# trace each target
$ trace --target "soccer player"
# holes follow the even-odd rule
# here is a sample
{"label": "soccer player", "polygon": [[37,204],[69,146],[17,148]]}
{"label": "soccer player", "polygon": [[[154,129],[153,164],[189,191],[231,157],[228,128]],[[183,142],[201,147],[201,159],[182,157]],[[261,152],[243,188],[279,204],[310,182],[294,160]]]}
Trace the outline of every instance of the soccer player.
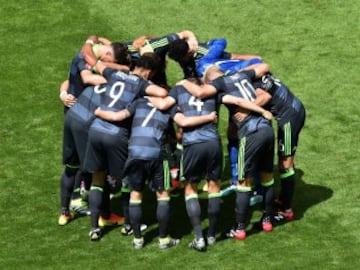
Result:
{"label": "soccer player", "polygon": [[224,58],[223,56],[225,53],[225,49],[227,45],[227,41],[223,37],[218,39],[213,39],[208,42],[208,50],[207,54],[200,58],[196,63],[196,71],[199,77],[203,76],[206,70],[206,68],[212,65],[215,65],[219,67],[221,71],[227,74],[236,72],[255,64],[263,63],[262,59],[258,56],[252,55],[243,55],[235,57],[231,59]]}
{"label": "soccer player", "polygon": [[159,225],[159,248],[164,249],[172,247],[179,243],[179,239],[172,239],[168,234],[168,226],[170,214],[170,198],[167,191],[170,187],[169,176],[170,178],[169,165],[165,152],[166,130],[168,129],[170,118],[170,112],[157,110],[146,98],[139,98],[129,107],[127,112],[125,111],[114,112],[97,110],[96,115],[109,121],[122,121],[128,116],[133,116],[130,140],[129,141],[129,153],[128,158],[125,164],[124,177],[128,183],[131,190],[129,211],[131,223],[134,235],[133,244],[134,248],[141,249],[144,244],[144,239],[141,233],[142,207],[143,192],[147,181],[152,190],[156,192],[157,200],[157,217]]}
{"label": "soccer player", "polygon": [[[131,123],[129,119],[119,122],[111,122],[96,118],[91,125],[89,132],[89,139],[85,158],[84,167],[87,171],[92,172],[92,184],[90,190],[89,199],[91,214],[91,220],[92,228],[89,234],[91,240],[100,240],[102,233],[98,223],[103,194],[103,190],[106,173],[122,180],[124,164],[128,154],[128,141]],[[105,77],[108,82],[104,88],[98,91],[102,92],[100,102],[100,109],[107,111],[119,111],[125,108],[137,98],[146,95],[163,96],[167,96],[167,90],[149,82],[145,79],[149,77],[152,70],[157,64],[157,59],[155,54],[145,54],[139,58],[133,71],[129,73],[115,70],[107,67],[100,62],[95,65],[97,71]]]}
{"label": "soccer player", "polygon": [[[197,63],[205,56],[209,53],[209,49],[210,45],[213,45],[212,42],[203,43],[199,43],[197,51],[190,50],[189,44],[184,40],[179,39],[170,43],[168,52],[168,56],[179,64],[183,71],[184,77],[185,78],[201,77],[201,68],[197,67]],[[261,59],[261,57],[256,55],[241,54],[228,52],[219,50],[215,53],[217,53],[216,58],[225,60],[229,60],[240,59],[240,60]]]}
{"label": "soccer player", "polygon": [[[81,92],[90,84],[105,83],[106,81],[103,77],[93,73],[82,57],[80,52],[76,57],[74,57],[71,64],[69,78],[67,81],[63,82],[60,88],[60,93],[59,97],[64,105],[64,114],[68,111],[70,107],[74,105]],[[80,179],[84,178],[85,175],[79,171],[79,161],[77,157],[72,157],[74,158],[67,157],[68,163],[65,163],[65,168],[61,178],[61,185],[64,186],[64,183],[67,182],[66,186],[75,185],[73,189],[73,199],[72,203],[76,211],[81,214],[85,214],[89,212],[85,201],[80,200]],[[61,222],[59,218],[59,224],[64,222],[66,225],[65,219]],[[76,153],[76,149],[74,149],[70,152]],[[68,204],[64,202],[63,207]],[[66,131],[64,129],[64,137]],[[64,145],[63,147],[69,147]],[[66,216],[70,217],[72,216],[68,215]]]}
{"label": "soccer player", "polygon": [[[220,211],[220,181],[222,170],[222,147],[220,137],[218,133],[215,121],[211,121],[192,127],[183,127],[182,142],[183,147],[182,174],[185,180],[185,199],[186,209],[195,233],[195,238],[189,245],[189,247],[199,251],[206,251],[206,244],[201,225],[201,211],[198,196],[198,183],[205,177],[209,184],[208,195],[208,204],[209,226],[207,238],[209,245],[215,244],[215,235],[218,218]],[[214,97],[203,100],[198,99],[193,96],[180,84],[171,89],[168,97],[162,100],[164,102],[158,103],[159,99],[155,100],[151,99],[154,105],[162,109],[176,104],[180,112],[187,116],[206,116],[216,111],[216,101]],[[178,119],[174,118],[175,122]]]}
{"label": "soccer player", "polygon": [[255,103],[266,108],[272,112],[278,124],[277,136],[278,150],[278,162],[281,184],[280,192],[277,199],[279,207],[275,220],[280,221],[290,221],[295,217],[292,208],[292,203],[294,194],[296,178],[295,171],[294,159],[298,143],[300,133],[304,125],[306,115],[305,108],[301,101],[296,97],[284,83],[269,73],[264,76],[259,80],[255,84],[257,95]]}
{"label": "soccer player", "polygon": [[[186,181],[185,186],[185,199],[187,212],[194,230],[195,238],[189,245],[189,247],[199,251],[205,251],[206,245],[201,224],[201,211],[198,199],[198,184],[205,176],[209,184],[209,195],[208,212],[210,223],[208,234],[208,244],[215,244],[215,232],[217,221],[220,211],[220,197],[219,192],[220,188],[219,184],[222,170],[222,147],[219,135],[217,131],[216,123],[209,121],[208,123],[189,128],[183,126],[182,146],[183,144],[183,170],[182,174]],[[179,110],[186,116],[206,116],[216,111],[216,102],[215,98],[211,98],[204,100],[200,100],[193,97],[183,86],[179,85],[171,89],[168,97],[164,99],[164,103],[154,104],[155,105],[168,107],[177,104]]]}
{"label": "soccer player", "polygon": [[[195,238],[189,245],[189,247],[202,252],[206,249],[206,245],[202,230],[200,217],[201,213],[198,197],[198,184],[205,176],[208,183],[208,196],[209,200],[208,207],[209,223],[210,223],[207,235],[207,245],[214,245],[216,241],[215,237],[217,221],[220,211],[220,181],[222,169],[222,147],[216,125],[213,121],[206,124],[199,125],[189,128],[183,126],[183,132],[182,143],[184,147],[183,151],[183,162],[182,166],[183,170],[182,174],[185,180],[185,193],[186,209],[195,233]],[[157,103],[158,99],[151,99],[161,110],[176,103],[182,113],[186,116],[202,116],[209,115],[217,110],[217,106],[215,97],[203,99],[199,99],[191,95],[187,90],[189,86],[189,82],[185,80],[169,91],[169,97],[163,99],[161,103]],[[247,105],[260,111],[265,112],[262,108],[248,101]],[[243,100],[237,99],[232,99],[231,102],[241,104]],[[190,85],[196,85],[191,82]],[[178,122],[176,118],[173,119]]]}
{"label": "soccer player", "polygon": [[156,84],[168,89],[172,88],[168,84],[166,74],[166,56],[169,49],[169,45],[174,41],[181,40],[187,43],[190,51],[195,52],[198,47],[198,43],[197,39],[195,35],[192,31],[186,30],[180,31],[182,32],[168,34],[160,37],[148,36],[142,36],[138,38],[132,42],[127,42],[129,51],[133,60],[136,60],[141,55],[146,52],[153,52],[158,55],[160,59],[160,63],[159,67],[155,73],[151,80]]}
{"label": "soccer player", "polygon": [[[60,98],[64,105],[64,113],[66,113],[69,108],[74,105],[78,97],[88,85],[96,85],[106,83],[106,81],[104,77],[94,73],[90,67],[92,63],[88,63],[84,57],[83,51],[88,47],[94,50],[100,61],[104,63],[118,62],[119,63],[126,63],[127,51],[126,46],[120,43],[113,43],[103,38],[98,38],[90,35],[83,46],[82,51],[75,56],[72,61],[69,74],[69,78],[67,83],[63,83],[60,89]],[[73,159],[67,159],[73,162],[65,164],[64,172],[61,177],[61,182],[68,181],[69,185],[75,181],[74,191],[72,197],[71,206],[77,213],[84,214],[88,213],[87,205],[85,201],[81,200],[80,195],[80,185],[81,181],[85,181],[89,186],[90,182],[88,173],[78,169],[80,165],[77,161],[78,160],[75,156]],[[117,65],[116,68],[129,68],[122,65]],[[95,43],[95,41],[104,42],[105,44]],[[76,152],[74,148],[73,153]]]}
{"label": "soccer player", "polygon": [[[166,57],[170,44],[177,40],[181,40],[187,44],[190,52],[196,52],[198,48],[198,42],[194,33],[188,30],[184,30],[176,33],[171,33],[160,37],[148,36],[141,36],[133,41],[126,42],[133,62],[136,62],[140,55],[146,52],[153,52],[160,57],[160,65],[151,77],[151,81],[167,89],[172,88],[168,83],[166,73],[167,60]],[[176,142],[177,140],[173,122],[170,122],[168,132],[169,143],[168,144],[168,154],[172,165],[171,170],[174,187],[181,186],[177,180],[179,177],[179,168],[175,166],[178,164],[176,160],[177,152],[180,152],[177,148],[182,146]],[[179,127],[177,131],[181,130]]]}
{"label": "soccer player", "polygon": [[[134,40],[125,42],[123,43],[127,45],[127,50],[131,59],[131,69],[133,69],[134,65],[141,55],[145,53],[152,52],[156,54],[160,58],[160,62],[158,67],[152,72],[154,73],[151,79],[152,82],[167,89],[170,89],[165,72],[166,68],[166,56],[169,48],[169,44],[174,41],[180,39],[187,43],[190,51],[196,51],[198,44],[196,37],[192,31],[186,30],[180,31],[182,32],[168,34],[160,37],[150,36],[141,36]],[[85,49],[86,60],[90,63],[95,64],[97,60],[96,56],[89,45]]]}
{"label": "soccer player", "polygon": [[[88,136],[88,132],[91,122],[95,119],[94,111],[100,104],[100,99],[99,95],[96,91],[101,85],[97,86],[89,86],[81,93],[76,102],[68,111],[65,115],[64,126],[63,157],[64,164],[73,164],[77,163],[81,166],[74,177],[62,177],[60,186],[61,202],[61,214],[58,221],[59,225],[65,225],[74,217],[70,210],[82,215],[90,215],[90,212],[88,208],[87,200],[83,198],[83,194],[80,194],[80,190],[75,190],[74,181],[75,182],[77,178],[83,182],[85,186],[83,188],[87,191],[91,182],[91,174],[85,171],[84,170],[81,165],[83,164]],[[108,200],[106,205],[105,203],[103,207],[103,212],[99,219],[101,226],[111,225],[112,221],[105,217],[111,216],[113,220],[114,218],[121,219],[123,218],[111,213],[110,215],[110,203]],[[70,174],[68,165],[65,170],[64,174]],[[62,86],[66,85],[66,80],[62,85]]]}
{"label": "soccer player", "polygon": [[[231,236],[237,239],[242,240],[246,238],[246,223],[249,203],[255,171],[259,168],[261,183],[264,188],[264,213],[262,219],[262,227],[264,231],[272,231],[272,223],[274,191],[273,168],[274,135],[270,121],[260,115],[255,113],[251,113],[248,109],[240,108],[228,103],[228,97],[233,96],[242,98],[251,101],[255,100],[256,96],[255,90],[251,83],[254,78],[262,75],[268,71],[268,65],[264,64],[259,64],[256,68],[248,71],[239,72],[225,76],[223,72],[216,66],[209,67],[205,74],[205,80],[210,82],[193,93],[198,97],[202,97],[212,95],[218,93],[219,98],[228,108],[230,114],[237,126],[240,145],[240,149],[238,157],[238,172],[239,178],[236,193],[236,225],[230,232]],[[265,110],[259,107],[258,111],[267,117]]]}
{"label": "soccer player", "polygon": [[[141,55],[147,52],[152,52],[156,54],[160,59],[159,65],[153,72],[150,79],[154,83],[167,89],[171,88],[168,83],[166,75],[166,56],[169,48],[169,44],[174,41],[179,40],[183,40],[188,45],[189,51],[194,52],[198,49],[198,43],[197,39],[195,35],[192,31],[184,30],[177,33],[173,33],[165,35],[160,37],[150,36],[141,36],[133,41],[126,42],[128,51],[131,56],[131,69]],[[169,149],[174,150],[168,155],[171,157],[175,156],[174,152],[176,151],[176,137],[173,123],[170,123],[170,127],[168,131],[169,137],[169,141],[174,143],[169,143]],[[87,50],[87,54],[88,58],[91,54],[91,51],[88,45]],[[92,62],[95,63],[96,62],[96,58],[93,54],[92,58]],[[177,168],[172,168],[173,173]]]}
{"label": "soccer player", "polygon": [[129,70],[130,60],[130,56],[128,53],[126,44],[119,42],[112,42],[106,38],[94,36],[89,36],[84,45],[81,51],[82,56],[87,63],[92,67],[99,61],[101,61],[108,67],[120,70]]}
{"label": "soccer player", "polygon": [[[63,151],[63,164],[83,164],[85,153],[89,127],[94,118],[94,110],[100,105],[100,97],[94,90],[94,86],[89,86],[80,94],[76,102],[69,109],[65,115],[64,124]],[[73,217],[69,209],[71,197],[74,191],[75,177],[69,177],[73,174],[72,170],[77,168],[73,168],[70,166],[66,166],[63,175],[68,175],[61,178],[61,185],[60,189],[61,199],[61,213],[58,221],[59,225],[66,225]],[[82,203],[77,209],[71,209],[81,214],[89,215],[88,207]],[[62,85],[62,87],[67,85],[66,80]],[[71,206],[74,207],[73,203]]]}
{"label": "soccer player", "polygon": [[[206,67],[213,64],[217,64],[224,73],[234,72],[253,64],[262,63],[261,57],[256,55],[231,53],[225,51],[227,43],[225,39],[213,39],[206,43],[201,43],[198,50],[195,53],[189,49],[189,46],[181,40],[172,42],[169,48],[169,57],[179,63],[183,70],[184,76],[185,78],[190,77],[201,77],[205,71]],[[232,181],[232,185],[221,192],[224,195],[228,195],[236,185],[238,177],[237,176],[237,148],[238,142],[236,134],[236,127],[229,118],[229,125],[227,134],[228,136],[228,150],[231,169]],[[203,189],[207,189],[206,183]]]}
{"label": "soccer player", "polygon": [[[94,73],[92,68],[96,63],[97,61],[101,61],[110,65],[110,63],[117,63],[122,65],[114,66],[119,69],[129,69],[125,66],[128,64],[128,54],[126,45],[117,42],[111,43],[107,40],[103,38],[98,39],[96,36],[89,36],[81,50],[72,60],[69,75],[69,85],[68,90],[64,89],[61,91],[60,96],[61,100],[69,99],[74,102],[87,85],[98,85],[106,82],[103,76]],[[88,57],[85,52],[90,48],[96,56],[95,64],[92,58]],[[105,42],[106,44],[99,43],[99,40]],[[67,110],[67,106],[65,106],[65,111]]]}
{"label": "soccer player", "polygon": [[[203,76],[206,68],[212,65],[217,65],[221,71],[227,74],[233,73],[253,65],[264,62],[259,56],[251,55],[238,55],[235,57],[233,57],[237,59],[229,59],[223,58],[227,44],[226,39],[222,38],[217,39],[213,39],[208,42],[208,53],[199,59],[196,63],[196,69],[198,76]],[[236,189],[238,179],[237,166],[238,146],[239,144],[237,136],[237,129],[235,124],[229,116],[229,122],[227,134],[228,142],[227,148],[229,157],[231,172],[231,177],[232,177],[230,186],[221,191],[222,195],[225,196],[229,194]]]}

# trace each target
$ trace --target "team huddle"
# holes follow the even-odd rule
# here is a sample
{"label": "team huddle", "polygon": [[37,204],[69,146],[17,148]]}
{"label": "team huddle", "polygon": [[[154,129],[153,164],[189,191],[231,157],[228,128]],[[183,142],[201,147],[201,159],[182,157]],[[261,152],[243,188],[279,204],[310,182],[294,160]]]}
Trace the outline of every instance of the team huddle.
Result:
{"label": "team huddle", "polygon": [[[169,236],[170,211],[178,211],[170,207],[171,194],[176,188],[184,193],[186,211],[195,236],[189,247],[198,251],[205,251],[207,246],[216,244],[221,207],[221,198],[231,192],[235,192],[235,221],[227,236],[239,240],[245,240],[250,206],[260,198],[263,209],[263,214],[259,223],[262,230],[268,232],[273,230],[274,223],[288,221],[294,218],[292,207],[295,185],[295,173],[294,160],[300,132],[305,123],[305,108],[284,83],[273,75],[268,64],[259,56],[225,51],[228,42],[222,38],[200,43],[193,32],[186,30],[160,37],[142,36],[132,41],[114,42],[95,36],[89,36],[71,64],[69,78],[60,85],[60,98],[64,105],[63,161],[65,168],[61,178],[61,213],[58,221],[59,225],[67,225],[76,215],[89,215],[91,219],[90,240],[96,241],[101,239],[104,225],[122,225],[121,230],[122,235],[133,235],[133,248],[140,249],[145,245],[143,236],[147,227],[143,222],[143,192],[147,187],[157,195],[156,217],[158,222],[159,248],[164,249],[178,245],[180,240]],[[221,180],[223,172],[223,146],[218,130],[218,113],[221,103],[228,109],[227,147],[231,171],[231,184],[221,191]],[[209,226],[205,234],[201,224],[201,209],[198,196],[199,182],[206,180]],[[183,71],[182,78],[173,86],[169,86],[166,74],[166,64],[168,58],[178,63]],[[277,148],[280,188],[277,194],[274,187],[274,152]],[[119,196],[123,217],[111,212],[110,202],[114,196]],[[273,117],[277,123],[276,137],[272,125]]]}

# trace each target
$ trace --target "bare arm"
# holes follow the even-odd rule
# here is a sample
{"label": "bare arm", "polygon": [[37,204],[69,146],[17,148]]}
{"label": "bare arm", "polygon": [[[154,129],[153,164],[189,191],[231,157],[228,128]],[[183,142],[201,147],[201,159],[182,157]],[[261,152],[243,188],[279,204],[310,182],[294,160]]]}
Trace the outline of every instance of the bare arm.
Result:
{"label": "bare arm", "polygon": [[86,84],[93,85],[97,85],[106,83],[107,81],[104,77],[98,74],[94,74],[92,71],[88,70],[82,70],[80,74],[83,82]]}
{"label": "bare arm", "polygon": [[115,112],[113,111],[106,111],[102,110],[99,108],[97,108],[94,113],[96,116],[105,120],[115,122],[122,121],[131,116],[130,112],[126,109],[124,109],[120,111]]}
{"label": "bare arm", "polygon": [[262,60],[262,57],[257,55],[247,54],[241,54],[235,53],[231,53],[231,59],[236,59],[249,60],[254,58],[258,58]]}
{"label": "bare arm", "polygon": [[200,86],[187,80],[183,80],[179,82],[178,81],[177,85],[181,85],[192,95],[199,98],[204,98],[212,96],[216,94],[217,92],[216,88],[211,85],[207,84]]}
{"label": "bare arm", "polygon": [[168,95],[168,91],[164,88],[154,84],[150,84],[145,90],[147,95],[158,97],[166,97]]}
{"label": "bare arm", "polygon": [[216,123],[217,121],[217,115],[215,111],[207,115],[195,116],[186,116],[182,113],[176,113],[174,117],[174,121],[181,127],[190,127],[200,125],[205,123],[212,122]]}
{"label": "bare arm", "polygon": [[103,37],[99,37],[92,35],[93,36],[89,36],[86,41],[81,50],[84,59],[90,66],[94,66],[98,60],[94,53],[92,49],[92,46],[96,43],[101,43],[105,45],[111,45],[111,41]]}
{"label": "bare arm", "polygon": [[60,92],[59,97],[62,102],[66,107],[70,107],[76,103],[76,99],[73,95],[69,94],[68,95],[69,84],[69,80],[64,80],[66,81],[63,81],[60,87],[59,92]]}
{"label": "bare arm", "polygon": [[262,106],[268,103],[272,97],[269,93],[265,91],[261,88],[257,88],[256,90],[256,94],[257,96],[254,102],[256,104],[260,106]]}
{"label": "bare arm", "polygon": [[109,67],[114,69],[123,71],[127,71],[129,70],[129,66],[119,64],[110,62],[101,62],[105,65],[103,66]]}
{"label": "bare arm", "polygon": [[230,95],[224,95],[222,98],[222,102],[226,104],[231,104],[236,105],[244,109],[252,111],[260,114],[265,118],[269,120],[273,119],[272,118],[272,116],[271,112],[268,111],[259,106],[252,102],[248,100],[238,97]]}
{"label": "bare arm", "polygon": [[195,35],[192,31],[186,30],[184,30],[176,34],[181,38],[179,39],[185,39],[187,42],[188,43],[190,52],[196,52],[198,48],[198,41]]}
{"label": "bare arm", "polygon": [[[105,82],[107,82],[105,78],[102,75],[104,71],[107,67],[113,68],[119,70],[128,70],[128,67],[126,66],[113,63],[98,61],[97,62],[93,68],[98,74],[95,74],[91,72],[90,73],[86,73],[86,77],[89,81],[89,82],[91,85],[93,81],[97,81],[96,85],[97,84],[107,83]],[[103,82],[100,81],[103,80]],[[91,75],[92,73],[92,77]]]}
{"label": "bare arm", "polygon": [[94,54],[92,48],[93,45],[97,42],[98,42],[98,37],[93,35],[91,36],[89,36],[86,41],[81,50],[83,57],[86,63],[87,63],[91,66],[94,66],[96,63],[98,59],[97,58]]}
{"label": "bare arm", "polygon": [[139,37],[133,41],[132,46],[139,52],[141,48],[145,43],[145,42],[147,39],[156,38],[155,36],[150,36],[144,35]]}
{"label": "bare arm", "polygon": [[147,96],[148,99],[154,106],[155,107],[160,110],[166,110],[168,109],[176,103],[176,100],[169,96],[167,96],[164,98],[157,97],[153,97]]}
{"label": "bare arm", "polygon": [[177,33],[177,34],[180,38],[181,39],[188,39],[195,38],[196,40],[196,37],[194,33],[192,31],[188,30],[184,30],[182,31]]}
{"label": "bare arm", "polygon": [[86,43],[82,48],[82,54],[85,61],[85,62],[91,66],[94,66],[98,60],[96,56],[94,54],[92,50],[92,45],[88,43]]}
{"label": "bare arm", "polygon": [[270,68],[271,67],[267,64],[265,63],[262,63],[258,64],[252,65],[252,69],[255,71],[256,75],[257,79],[258,78],[264,75],[269,72]]}
{"label": "bare arm", "polygon": [[68,93],[69,85],[69,80],[66,80],[62,82],[59,89],[60,99],[62,94],[63,95],[64,95]]}

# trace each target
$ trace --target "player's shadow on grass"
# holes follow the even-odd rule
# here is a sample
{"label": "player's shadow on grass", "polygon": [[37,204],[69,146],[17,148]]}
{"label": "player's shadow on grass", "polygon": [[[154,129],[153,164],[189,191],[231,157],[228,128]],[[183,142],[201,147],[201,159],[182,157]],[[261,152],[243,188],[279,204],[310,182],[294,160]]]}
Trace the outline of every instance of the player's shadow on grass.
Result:
{"label": "player's shadow on grass", "polygon": [[295,220],[303,219],[304,213],[310,208],[314,206],[331,198],[333,194],[333,190],[327,187],[319,185],[311,184],[307,184],[305,180],[304,182],[305,174],[301,169],[296,169],[297,183],[296,181],[295,194],[294,199],[293,208],[295,215]]}
{"label": "player's shadow on grass", "polygon": [[[304,172],[300,169],[296,169],[297,180],[293,207],[295,215],[294,222],[303,218],[306,211],[310,208],[318,204],[331,198],[333,194],[332,190],[324,186],[306,183]],[[173,237],[182,239],[185,236],[193,234],[193,228],[187,215],[183,190],[181,190],[177,197],[172,197],[170,203],[170,209],[171,213],[169,227],[169,234]],[[156,214],[156,210],[157,204],[155,194],[148,190],[144,192],[143,203],[143,221],[150,227],[143,233],[146,242],[151,242],[158,237],[158,230]],[[218,240],[225,240],[225,233],[229,231],[235,221],[235,202],[236,196],[234,192],[228,196],[222,198],[221,213],[218,222]],[[200,190],[199,191],[199,200],[201,208],[201,218],[203,226],[204,235],[206,237],[208,220],[207,208],[208,204],[207,193]],[[249,216],[261,216],[261,205],[257,205],[249,208]],[[255,223],[253,218],[252,223],[248,228],[254,227],[246,232],[248,237],[259,232],[258,228],[251,226]],[[222,182],[222,188],[227,186],[229,181],[227,180]],[[276,195],[279,189],[279,181],[276,180]],[[275,171],[275,180],[279,179],[277,171]],[[108,232],[115,228],[110,228]],[[276,224],[275,226],[282,224]]]}
{"label": "player's shadow on grass", "polygon": [[[300,169],[296,169],[296,181],[295,194],[293,202],[293,210],[295,214],[294,220],[292,222],[302,219],[307,210],[312,207],[331,198],[333,194],[333,190],[325,186],[318,185],[314,184],[310,184],[306,183],[306,176],[304,172]],[[225,233],[231,228],[235,221],[234,207],[235,209],[235,193],[223,198],[222,213],[221,212],[220,226],[220,230],[222,233],[220,239],[226,239]],[[251,235],[259,232],[259,225],[253,222],[248,228],[252,228],[247,231],[247,236],[251,236]],[[249,215],[250,217],[254,215],[255,211],[261,211],[262,207],[261,205],[257,205],[249,208]],[[276,170],[274,174],[276,181],[276,193],[277,195],[280,187],[279,180],[279,175]],[[286,224],[287,223],[276,223],[274,227]]]}

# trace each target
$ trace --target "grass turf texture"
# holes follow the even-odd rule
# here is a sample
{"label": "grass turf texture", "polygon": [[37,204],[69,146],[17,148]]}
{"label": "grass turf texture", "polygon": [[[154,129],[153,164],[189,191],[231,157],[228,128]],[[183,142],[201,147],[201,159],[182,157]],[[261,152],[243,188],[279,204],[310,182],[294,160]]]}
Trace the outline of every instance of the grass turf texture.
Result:
{"label": "grass turf texture", "polygon": [[[358,225],[359,207],[358,163],[360,122],[358,105],[359,23],[357,11],[360,7],[359,1],[309,1],[189,1],[185,0],[155,1],[15,1],[1,1],[0,10],[1,53],[0,70],[1,91],[0,108],[1,117],[0,142],[0,210],[0,269],[76,269],[82,267],[89,269],[109,268],[134,269],[175,269],[187,265],[193,269],[207,269],[211,267],[223,269],[356,269],[360,267],[358,260],[360,236]],[[130,238],[121,236],[118,228],[109,231],[99,243],[91,243],[87,235],[91,225],[88,218],[79,218],[64,227],[57,226],[59,207],[59,180],[61,172],[62,107],[58,99],[58,86],[67,76],[71,59],[77,52],[88,35],[95,34],[114,40],[131,40],[142,34],[162,35],[185,29],[193,30],[201,41],[216,37],[227,37],[229,51],[259,54],[271,65],[272,72],[283,80],[304,103],[307,109],[307,123],[301,135],[297,156],[298,180],[294,209],[297,217],[295,221],[275,228],[272,233],[253,233],[244,242],[229,240],[220,241],[205,253],[188,250],[187,245],[193,238],[182,198],[175,199],[172,203],[178,211],[173,216],[172,233],[182,237],[179,247],[164,251],[157,250],[156,225],[152,225],[145,236],[148,243],[143,250],[134,252]],[[233,197],[224,199],[221,230],[227,228],[232,223]],[[155,223],[154,199],[147,194],[149,203],[145,218],[150,225]],[[182,77],[179,68],[169,61],[169,79],[173,84]],[[220,118],[222,123],[226,122],[226,112],[222,111]],[[225,125],[220,124],[220,131],[225,139]],[[255,208],[253,221],[261,215]],[[228,173],[224,172],[224,186],[228,181]],[[205,212],[207,201],[201,200]]]}

